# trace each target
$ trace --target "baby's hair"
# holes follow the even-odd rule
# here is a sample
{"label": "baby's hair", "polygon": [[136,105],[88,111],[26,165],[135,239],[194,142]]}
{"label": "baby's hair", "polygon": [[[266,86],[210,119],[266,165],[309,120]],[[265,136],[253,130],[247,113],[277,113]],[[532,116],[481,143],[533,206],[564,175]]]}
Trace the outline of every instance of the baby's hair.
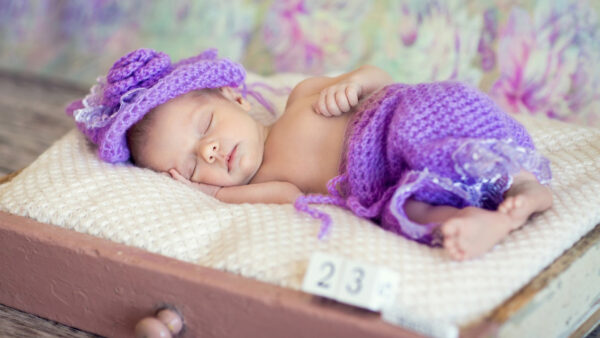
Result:
{"label": "baby's hair", "polygon": [[149,126],[157,109],[152,109],[139,121],[128,129],[126,133],[126,137],[127,145],[130,151],[130,158],[132,163],[137,166],[143,167],[143,165],[140,161],[139,155],[141,154],[143,145],[147,142]]}

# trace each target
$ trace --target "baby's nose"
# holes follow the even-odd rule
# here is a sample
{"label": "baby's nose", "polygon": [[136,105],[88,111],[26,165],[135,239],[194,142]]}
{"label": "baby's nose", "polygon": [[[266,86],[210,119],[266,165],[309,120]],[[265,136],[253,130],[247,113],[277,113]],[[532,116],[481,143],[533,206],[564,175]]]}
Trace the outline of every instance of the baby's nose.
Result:
{"label": "baby's nose", "polygon": [[224,156],[219,152],[220,148],[218,142],[210,142],[206,144],[205,144],[202,151],[202,155],[206,162],[208,163],[212,163],[218,158],[223,158]]}

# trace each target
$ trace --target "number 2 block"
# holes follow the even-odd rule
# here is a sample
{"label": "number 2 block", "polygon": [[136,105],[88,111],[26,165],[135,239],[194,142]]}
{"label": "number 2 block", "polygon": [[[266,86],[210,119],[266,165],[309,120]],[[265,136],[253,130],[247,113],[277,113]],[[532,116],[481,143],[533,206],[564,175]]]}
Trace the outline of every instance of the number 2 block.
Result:
{"label": "number 2 block", "polygon": [[339,283],[342,276],[342,271],[344,264],[344,260],[338,256],[317,252],[312,255],[310,261],[306,274],[303,281],[302,290],[308,293],[314,294],[328,298],[335,299],[337,292]]}

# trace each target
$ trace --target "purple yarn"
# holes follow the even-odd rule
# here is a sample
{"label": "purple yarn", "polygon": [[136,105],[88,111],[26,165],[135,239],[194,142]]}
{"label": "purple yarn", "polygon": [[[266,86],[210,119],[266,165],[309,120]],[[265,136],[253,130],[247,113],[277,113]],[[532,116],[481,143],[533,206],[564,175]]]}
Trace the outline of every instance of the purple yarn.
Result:
{"label": "purple yarn", "polygon": [[178,96],[194,90],[227,86],[236,88],[244,84],[246,73],[243,67],[239,64],[224,58],[218,59],[216,49],[209,49],[196,56],[184,59],[173,65],[167,54],[149,49],[138,49],[124,56],[115,62],[105,78],[99,78],[98,84],[92,88],[90,94],[83,99],[72,102],[66,109],[67,114],[74,117],[78,127],[98,148],[98,155],[103,160],[112,163],[126,161],[131,156],[126,142],[126,133],[129,128],[140,120],[152,109]]}
{"label": "purple yarn", "polygon": [[103,104],[107,106],[118,106],[121,96],[132,89],[140,87],[145,88],[151,87],[171,69],[171,62],[170,58],[167,54],[149,49],[139,49],[124,56],[117,61],[109,71],[106,78],[108,85],[105,87]]}
{"label": "purple yarn", "polygon": [[276,115],[275,109],[271,103],[267,100],[264,97],[260,92],[253,88],[260,88],[268,90],[277,95],[283,95],[287,96],[291,93],[291,89],[287,87],[275,88],[265,83],[259,82],[255,82],[248,86],[244,86],[243,93],[244,95],[247,94],[251,96],[259,103],[267,109],[272,115]]}
{"label": "purple yarn", "polygon": [[328,183],[329,196],[313,195],[300,197],[295,204],[296,208],[322,220],[321,238],[332,224],[329,215],[309,207],[309,203],[334,204],[349,209],[358,216],[373,220],[386,229],[430,245],[440,245],[441,238],[436,231],[437,224],[418,224],[408,219],[404,211],[404,204],[410,197],[433,205],[447,205],[461,208],[470,205],[494,210],[502,200],[502,196],[512,183],[512,177],[522,169],[532,172],[540,182],[547,183],[551,177],[549,161],[536,152],[532,141],[524,127],[504,112],[487,96],[460,82],[444,82],[412,85],[394,84],[384,88],[361,103],[348,127],[344,154],[339,175]]}

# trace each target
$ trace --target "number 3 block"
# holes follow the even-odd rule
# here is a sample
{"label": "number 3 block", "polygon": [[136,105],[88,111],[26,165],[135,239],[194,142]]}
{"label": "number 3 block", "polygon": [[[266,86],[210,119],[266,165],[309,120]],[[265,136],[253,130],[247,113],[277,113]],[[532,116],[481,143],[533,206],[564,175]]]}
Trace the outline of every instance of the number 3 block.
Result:
{"label": "number 3 block", "polygon": [[340,302],[375,311],[379,311],[387,302],[392,301],[397,289],[399,278],[397,273],[389,269],[362,262],[347,260],[337,256],[323,253],[315,253],[312,257],[303,282],[303,291],[336,300]]}
{"label": "number 3 block", "polygon": [[347,261],[343,273],[342,282],[336,296],[336,300],[345,303],[356,306],[373,310],[371,304],[372,303],[371,299],[377,276],[377,267],[372,265],[351,261]]}

